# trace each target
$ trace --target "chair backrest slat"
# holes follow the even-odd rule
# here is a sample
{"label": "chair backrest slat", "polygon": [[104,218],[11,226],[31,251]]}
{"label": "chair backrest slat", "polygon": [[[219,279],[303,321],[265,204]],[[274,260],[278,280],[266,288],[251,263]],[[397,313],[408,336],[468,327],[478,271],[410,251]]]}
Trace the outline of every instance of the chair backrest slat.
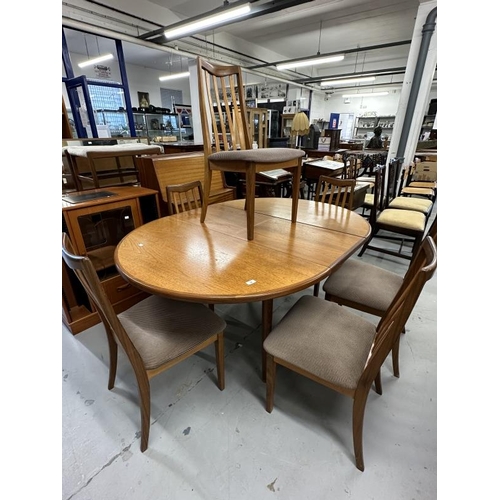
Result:
{"label": "chair backrest slat", "polygon": [[205,156],[215,152],[238,149],[250,149],[251,145],[244,96],[245,96],[241,68],[237,66],[222,66],[214,65],[198,56],[198,86]]}
{"label": "chair backrest slat", "polygon": [[342,179],[321,175],[318,180],[315,196],[315,201],[317,202],[326,203],[352,210],[354,199],[354,192],[356,185],[356,179]]}
{"label": "chair backrest slat", "polygon": [[373,228],[377,219],[379,212],[383,210],[385,206],[385,202],[384,189],[386,168],[385,164],[379,164],[373,169],[375,177],[373,192],[373,203],[370,214],[369,221]]}
{"label": "chair backrest slat", "polygon": [[201,208],[203,201],[203,190],[201,181],[198,180],[181,184],[169,185],[166,188],[167,200],[169,215],[180,213],[197,208]]}

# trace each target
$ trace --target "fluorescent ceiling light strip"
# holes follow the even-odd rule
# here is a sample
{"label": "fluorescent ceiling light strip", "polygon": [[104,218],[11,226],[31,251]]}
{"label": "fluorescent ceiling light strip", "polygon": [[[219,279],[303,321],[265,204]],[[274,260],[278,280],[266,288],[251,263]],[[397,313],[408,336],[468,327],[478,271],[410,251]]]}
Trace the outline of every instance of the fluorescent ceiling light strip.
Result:
{"label": "fluorescent ceiling light strip", "polygon": [[176,38],[180,36],[199,32],[224,22],[244,16],[250,13],[250,4],[245,5],[237,8],[228,9],[221,13],[206,17],[198,21],[195,21],[173,29],[164,31],[164,34],[167,39],[172,38]]}
{"label": "fluorescent ceiling light strip", "polygon": [[384,96],[389,94],[389,92],[375,92],[371,93],[367,93],[351,94],[346,94],[342,95],[343,98],[347,98],[364,97],[369,97]]}
{"label": "fluorescent ceiling light strip", "polygon": [[112,59],[113,59],[113,54],[109,53],[111,54],[108,54],[91,59],[88,60],[78,64],[79,67],[81,68],[85,67],[102,62]]}
{"label": "fluorescent ceiling light strip", "polygon": [[322,86],[331,86],[344,84],[357,83],[373,81],[377,78],[373,76],[371,77],[361,77],[348,79],[336,80],[321,81],[320,84]]}
{"label": "fluorescent ceiling light strip", "polygon": [[187,77],[190,75],[189,71],[185,71],[187,72],[182,72],[165,76],[158,77],[160,81],[164,81],[176,79],[180,78]]}
{"label": "fluorescent ceiling light strip", "polygon": [[320,58],[315,58],[287,63],[279,64],[275,66],[279,70],[308,66],[328,63],[341,61],[344,59],[344,55],[333,56]]}

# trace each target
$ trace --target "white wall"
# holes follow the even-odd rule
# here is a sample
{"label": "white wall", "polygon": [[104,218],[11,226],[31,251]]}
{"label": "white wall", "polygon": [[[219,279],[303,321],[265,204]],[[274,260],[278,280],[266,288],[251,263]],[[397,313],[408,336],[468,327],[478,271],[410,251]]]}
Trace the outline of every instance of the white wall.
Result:
{"label": "white wall", "polygon": [[[189,78],[185,78],[163,82],[159,82],[159,77],[168,73],[155,70],[134,65],[126,64],[126,70],[131,101],[133,107],[139,107],[138,96],[137,92],[145,92],[149,93],[150,103],[157,107],[162,107],[160,92],[160,88],[166,88],[178,90],[182,90],[183,94],[183,102],[178,104],[191,104],[191,99],[189,82]],[[87,55],[71,53],[70,56],[75,76],[85,75],[88,78],[97,79],[93,66],[80,69],[77,64],[87,59]],[[110,78],[104,78],[109,81],[121,82],[119,65],[117,60],[113,59],[102,64],[111,67]]]}
{"label": "white wall", "polygon": [[[336,97],[332,95],[326,101],[324,93],[314,92],[311,109],[311,121],[318,119],[322,119],[328,121],[330,117],[330,113],[354,113],[356,117],[362,115],[368,112],[376,112],[377,116],[396,115],[401,94],[401,90],[391,90],[387,96],[356,98],[350,98],[350,103],[346,104],[340,94]],[[429,101],[434,98],[437,98],[437,92],[435,88],[430,94]]]}

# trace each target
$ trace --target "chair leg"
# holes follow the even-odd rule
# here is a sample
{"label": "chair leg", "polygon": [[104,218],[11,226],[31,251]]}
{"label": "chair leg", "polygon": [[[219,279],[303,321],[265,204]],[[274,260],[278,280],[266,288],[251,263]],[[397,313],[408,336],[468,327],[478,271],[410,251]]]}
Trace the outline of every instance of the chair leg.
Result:
{"label": "chair leg", "polygon": [[375,234],[372,230],[372,233],[364,244],[358,255],[360,258],[366,250],[369,244],[375,235]]}
{"label": "chair leg", "polygon": [[116,342],[109,333],[107,336],[108,340],[109,351],[110,357],[109,374],[108,383],[108,390],[113,390],[116,377],[117,365],[117,353],[118,351]]}
{"label": "chair leg", "polygon": [[140,397],[141,419],[141,444],[140,449],[142,453],[148,448],[148,444],[150,428],[150,388],[149,379],[140,377],[142,378],[138,378],[139,393]]}
{"label": "chair leg", "polygon": [[377,393],[377,394],[382,395],[382,390],[381,373],[379,369],[374,381],[375,383],[375,389]]}
{"label": "chair leg", "polygon": [[218,386],[221,391],[225,389],[225,371],[224,362],[225,364],[224,357],[224,342],[223,331],[217,335],[217,340],[215,341],[216,361],[217,370]]}
{"label": "chair leg", "polygon": [[364,413],[368,394],[368,390],[363,390],[361,394],[357,397],[355,396],[353,403],[353,437],[356,466],[360,471],[364,471],[363,448],[362,441]]}
{"label": "chair leg", "polygon": [[208,304],[208,306],[210,310],[215,311],[215,305],[213,303],[209,303],[211,304]]}
{"label": "chair leg", "polygon": [[297,166],[293,171],[292,188],[292,202],[291,223],[295,223],[297,219],[298,208],[299,192],[300,188],[301,168],[301,160],[299,160]]}
{"label": "chair leg", "polygon": [[255,167],[246,172],[246,203],[247,225],[247,240],[252,241],[254,238],[254,225],[255,203],[255,182],[256,178]]}
{"label": "chair leg", "polygon": [[202,207],[200,221],[202,224],[205,220],[207,211],[209,195],[211,190],[212,171],[208,165],[205,169],[204,184],[204,191]]}
{"label": "chair leg", "polygon": [[313,295],[317,297],[319,296],[319,293],[320,283],[316,283],[314,286]]}
{"label": "chair leg", "polygon": [[276,364],[273,356],[267,354],[267,358],[266,365],[267,363],[266,378],[266,410],[269,414],[272,412],[274,405],[275,380],[276,376]]}
{"label": "chair leg", "polygon": [[420,235],[415,237],[414,240],[412,248],[412,255],[410,263],[410,267],[416,257],[419,248],[422,241],[423,234]]}
{"label": "chair leg", "polygon": [[399,364],[399,351],[400,339],[400,335],[398,335],[393,346],[392,351],[392,358],[393,370],[394,376],[398,378],[400,377]]}

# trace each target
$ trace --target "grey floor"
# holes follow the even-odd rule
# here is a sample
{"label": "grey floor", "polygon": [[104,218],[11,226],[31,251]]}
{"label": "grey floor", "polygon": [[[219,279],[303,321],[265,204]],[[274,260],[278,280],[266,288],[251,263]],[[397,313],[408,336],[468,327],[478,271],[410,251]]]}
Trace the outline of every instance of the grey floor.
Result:
{"label": "grey floor", "polygon": [[[407,325],[407,332],[401,339],[400,357],[401,377],[396,379],[389,359],[382,369],[383,396],[371,391],[366,408],[364,427],[365,472],[360,472],[354,465],[351,423],[351,400],[283,368],[278,369],[274,412],[265,412],[265,384],[261,381],[260,332],[260,303],[216,306],[216,311],[228,322],[225,334],[226,388],[221,393],[215,384],[213,347],[151,380],[152,414],[149,447],[145,453],[140,453],[140,421],[135,378],[125,355],[120,355],[115,390],[107,391],[108,353],[102,325],[97,325],[75,336],[62,326],[62,497],[66,500],[187,499],[226,500],[278,498],[290,500],[355,499],[409,500],[437,498],[437,273],[426,285]],[[368,250],[361,259],[402,274],[407,270],[408,261]],[[275,300],[274,323],[279,320],[300,295],[313,293],[311,288],[298,294]],[[376,244],[393,245],[377,237]]]}

